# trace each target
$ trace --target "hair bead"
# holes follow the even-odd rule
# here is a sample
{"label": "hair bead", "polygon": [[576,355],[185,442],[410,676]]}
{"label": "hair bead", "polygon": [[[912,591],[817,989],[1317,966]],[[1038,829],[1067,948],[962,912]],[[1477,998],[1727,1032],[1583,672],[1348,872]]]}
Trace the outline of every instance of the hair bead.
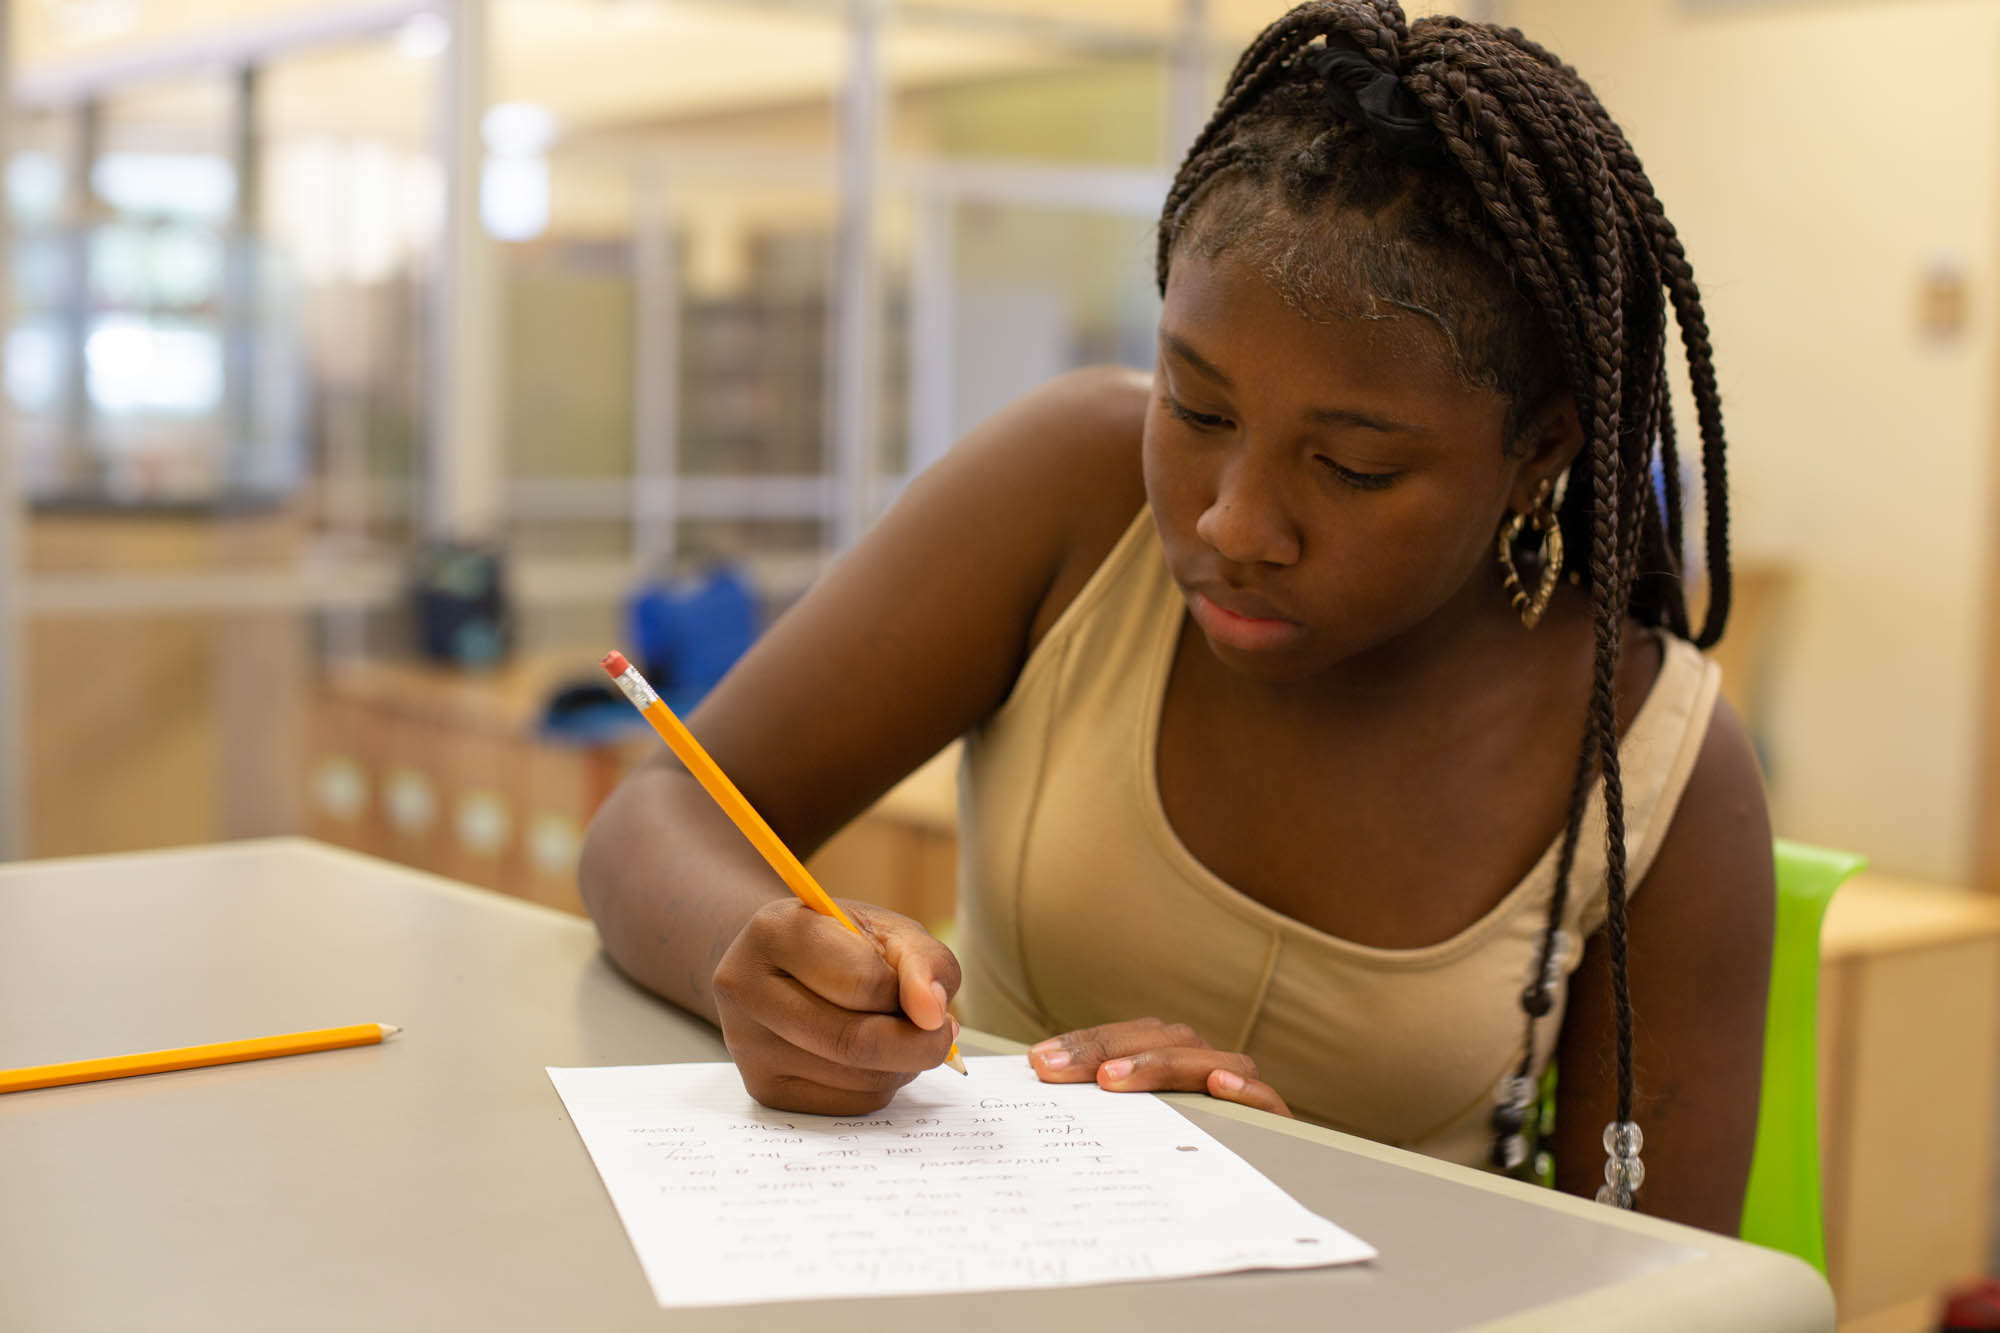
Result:
{"label": "hair bead", "polygon": [[1602,1136],[1604,1150],[1608,1156],[1632,1158],[1638,1156],[1643,1150],[1644,1136],[1639,1124],[1629,1121],[1614,1121],[1605,1126]]}
{"label": "hair bead", "polygon": [[1604,1174],[1606,1184],[1635,1192],[1643,1185],[1645,1178],[1645,1166],[1639,1157],[1611,1157],[1606,1159]]}

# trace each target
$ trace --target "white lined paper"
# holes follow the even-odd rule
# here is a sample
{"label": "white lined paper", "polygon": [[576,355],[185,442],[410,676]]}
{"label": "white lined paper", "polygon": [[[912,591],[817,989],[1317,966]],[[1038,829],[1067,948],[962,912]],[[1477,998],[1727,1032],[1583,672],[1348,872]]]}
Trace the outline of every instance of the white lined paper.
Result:
{"label": "white lined paper", "polygon": [[547,1070],[602,1178],[662,1307],[1063,1286],[1189,1276],[1262,1268],[1313,1268],[1372,1258],[1373,1248],[1309,1211],[1174,1109],[1152,1096],[1108,1093],[1090,1084],[1044,1085],[1021,1056],[971,1058],[969,1078],[939,1069],[920,1076],[874,1116],[838,1119],[772,1111],[751,1100],[731,1063]]}

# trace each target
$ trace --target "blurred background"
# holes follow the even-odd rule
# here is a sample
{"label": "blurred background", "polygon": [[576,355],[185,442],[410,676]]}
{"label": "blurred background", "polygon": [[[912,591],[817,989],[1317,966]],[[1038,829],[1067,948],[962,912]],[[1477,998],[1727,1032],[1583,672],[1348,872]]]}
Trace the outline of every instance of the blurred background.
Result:
{"label": "blurred background", "polygon": [[[0,855],[46,857],[302,832],[571,911],[581,828],[625,765],[655,743],[599,685],[595,659],[620,644],[686,704],[955,438],[996,406],[1063,369],[1099,361],[1152,362],[1151,226],[1172,170],[1245,42],[1283,8],[1270,0],[12,0],[6,6],[6,431],[0,464]],[[1691,254],[1708,305],[1730,436],[1738,611],[1720,657],[1765,763],[1778,831],[1872,859],[1825,936],[1821,1054],[1831,1236],[1844,1316],[1920,1328],[1946,1280],[1986,1268],[1992,1206],[1982,1183],[1943,1204],[1908,1123],[1951,1106],[1972,1137],[1936,1132],[1959,1184],[1992,1175],[2000,886],[2000,675],[1993,658],[2000,223],[2000,0],[1466,0],[1454,12],[1515,24],[1580,67],[1634,141]],[[821,854],[827,879],[942,924],[953,911],[949,752]],[[1866,1153],[1881,1134],[1902,1134],[1901,1157]]]}

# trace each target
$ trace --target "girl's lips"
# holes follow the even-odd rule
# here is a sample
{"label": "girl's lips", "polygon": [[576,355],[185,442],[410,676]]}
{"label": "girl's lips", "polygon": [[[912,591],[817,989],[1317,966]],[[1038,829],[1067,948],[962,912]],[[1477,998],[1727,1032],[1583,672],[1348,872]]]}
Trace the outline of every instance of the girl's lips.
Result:
{"label": "girl's lips", "polygon": [[1213,643],[1245,653],[1271,652],[1290,647],[1305,635],[1305,627],[1285,619],[1244,615],[1224,607],[1202,592],[1196,591],[1188,595],[1190,611],[1197,623]]}

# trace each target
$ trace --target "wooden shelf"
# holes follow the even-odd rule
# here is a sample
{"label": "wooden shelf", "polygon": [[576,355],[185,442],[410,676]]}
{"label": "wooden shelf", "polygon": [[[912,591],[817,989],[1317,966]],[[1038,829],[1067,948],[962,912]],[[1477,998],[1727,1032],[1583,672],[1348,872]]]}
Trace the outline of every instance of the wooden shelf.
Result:
{"label": "wooden shelf", "polygon": [[1991,1231],[1996,1121],[2000,1114],[2000,900],[1961,889],[1864,872],[1835,894],[1822,935],[1819,1053],[1822,1171],[1830,1276],[1844,1330],[1929,1330],[1944,1291],[1986,1270]]}

